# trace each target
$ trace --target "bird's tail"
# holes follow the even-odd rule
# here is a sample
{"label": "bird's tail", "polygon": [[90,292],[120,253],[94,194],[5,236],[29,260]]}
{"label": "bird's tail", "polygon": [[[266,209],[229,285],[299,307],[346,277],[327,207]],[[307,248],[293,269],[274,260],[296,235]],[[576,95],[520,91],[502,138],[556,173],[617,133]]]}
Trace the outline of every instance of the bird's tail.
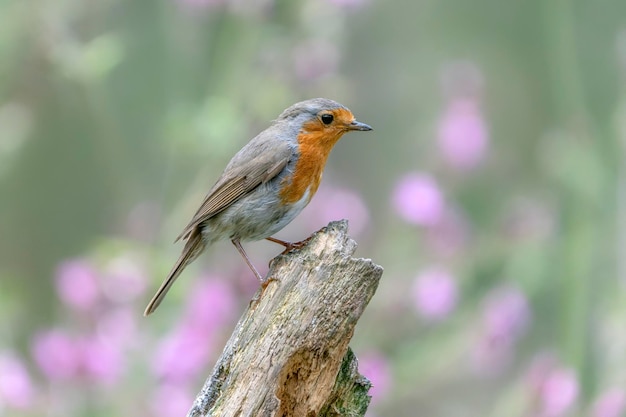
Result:
{"label": "bird's tail", "polygon": [[154,312],[160,304],[170,288],[185,267],[198,257],[205,247],[205,243],[202,238],[202,234],[199,228],[195,228],[189,235],[184,248],[179,258],[167,277],[163,282],[147,306],[144,312],[144,316],[148,316]]}

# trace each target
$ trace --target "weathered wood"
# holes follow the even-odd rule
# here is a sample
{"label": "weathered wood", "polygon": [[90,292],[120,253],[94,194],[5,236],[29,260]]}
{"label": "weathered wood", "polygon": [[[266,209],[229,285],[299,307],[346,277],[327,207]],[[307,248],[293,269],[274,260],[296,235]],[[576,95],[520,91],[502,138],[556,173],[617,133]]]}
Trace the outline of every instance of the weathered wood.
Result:
{"label": "weathered wood", "polygon": [[382,274],[382,268],[368,259],[352,258],[357,244],[347,236],[347,221],[331,223],[315,234],[307,245],[301,249],[274,259],[268,275],[274,279],[257,295],[241,318],[216,365],[189,412],[188,417],[208,416],[217,417],[264,417],[363,416],[369,403],[369,382],[358,373],[356,359],[348,347],[356,323],[375,291]]}

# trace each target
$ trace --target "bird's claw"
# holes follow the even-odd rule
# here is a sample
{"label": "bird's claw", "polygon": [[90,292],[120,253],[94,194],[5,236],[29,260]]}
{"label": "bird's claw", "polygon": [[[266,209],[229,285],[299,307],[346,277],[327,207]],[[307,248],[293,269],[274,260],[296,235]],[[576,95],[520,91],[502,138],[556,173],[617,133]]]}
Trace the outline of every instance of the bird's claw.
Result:
{"label": "bird's claw", "polygon": [[257,291],[257,292],[251,300],[250,302],[250,306],[260,301],[260,299],[271,281],[279,281],[279,279],[275,277],[271,276],[270,276],[260,281],[260,291]]}
{"label": "bird's claw", "polygon": [[284,255],[295,250],[299,250],[307,245],[311,238],[311,237],[308,238],[298,242],[285,242],[285,250],[279,255]]}
{"label": "bird's claw", "polygon": [[266,289],[270,282],[275,281],[279,282],[278,281],[280,280],[278,278],[271,276],[266,277],[261,283],[261,288],[263,292]]}

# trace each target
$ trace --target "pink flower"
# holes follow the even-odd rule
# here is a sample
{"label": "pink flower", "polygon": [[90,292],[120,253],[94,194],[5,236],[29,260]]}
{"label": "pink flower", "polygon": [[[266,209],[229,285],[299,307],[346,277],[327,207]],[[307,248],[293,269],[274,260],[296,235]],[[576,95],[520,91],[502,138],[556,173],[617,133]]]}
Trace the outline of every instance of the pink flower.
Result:
{"label": "pink flower", "polygon": [[183,323],[180,327],[173,332],[158,344],[155,355],[153,359],[153,371],[161,377],[173,383],[178,383],[185,382],[194,377],[203,370],[207,363],[211,352],[210,340],[203,328]]}
{"label": "pink flower", "polygon": [[3,403],[10,407],[20,409],[28,408],[33,405],[34,393],[33,383],[26,368],[21,360],[12,354],[4,352],[0,352],[0,410]]}
{"label": "pink flower", "polygon": [[79,343],[82,374],[95,381],[107,384],[113,384],[118,380],[123,370],[122,353],[112,345],[105,343],[96,336],[82,339]]}
{"label": "pink flower", "polygon": [[223,280],[210,277],[202,277],[199,281],[191,295],[191,299],[186,310],[185,320],[195,326],[203,329],[203,332],[210,333],[218,329],[232,318],[236,311],[237,304],[236,297],[230,284]]}
{"label": "pink flower", "polygon": [[122,372],[122,352],[114,346],[106,343],[99,339],[97,335],[83,338],[72,337],[61,330],[53,329],[38,334],[34,339],[32,350],[34,360],[45,375],[52,380],[65,380],[82,377],[86,377],[99,382],[114,383]]}
{"label": "pink flower", "polygon": [[475,99],[457,98],[449,102],[439,122],[438,135],[438,141],[439,149],[444,160],[451,166],[460,170],[469,170],[478,165],[484,158],[487,152],[489,139],[488,130],[478,103]]}
{"label": "pink flower", "polygon": [[433,226],[440,220],[444,211],[445,207],[443,195],[435,180],[428,174],[414,172],[406,175],[398,182],[394,190],[392,200],[394,208],[404,220],[417,225],[426,226]]}
{"label": "pink flower", "polygon": [[591,417],[622,417],[626,411],[626,391],[622,388],[615,387],[605,392],[593,403]]}
{"label": "pink flower", "polygon": [[358,360],[359,366],[359,372],[364,376],[372,383],[372,387],[369,392],[373,403],[385,397],[385,396],[390,390],[392,381],[391,370],[387,358],[378,352],[370,352],[360,356]]}
{"label": "pink flower", "polygon": [[230,320],[236,311],[236,299],[231,287],[227,282],[217,279],[202,279],[198,283],[190,301],[182,321],[176,329],[162,341],[158,345],[153,361],[153,370],[156,374],[169,381],[178,383],[187,381],[195,376],[204,369],[213,351],[212,343],[216,331],[220,330],[224,324]]}
{"label": "pink flower", "polygon": [[529,379],[531,391],[538,401],[537,406],[537,412],[540,417],[559,417],[565,415],[577,400],[579,389],[578,381],[575,373],[572,369],[563,367],[551,356],[543,354],[538,356],[532,363],[529,374]]}
{"label": "pink flower", "polygon": [[530,311],[526,297],[520,290],[514,287],[503,287],[492,291],[488,296],[486,300],[483,315],[483,320],[486,332],[490,338],[499,339],[511,343],[517,340],[525,332],[530,320]]}
{"label": "pink flower", "polygon": [[54,329],[39,333],[35,337],[31,347],[33,358],[41,370],[49,379],[58,380],[68,379],[76,376],[78,372],[80,364],[80,358],[79,349],[75,341],[67,334],[61,330]]}
{"label": "pink flower", "polygon": [[554,369],[549,373],[544,381],[541,394],[542,406],[542,416],[549,417],[556,417],[564,415],[567,410],[573,405],[577,398],[578,394],[578,382],[574,371],[570,369]]}
{"label": "pink flower", "polygon": [[417,310],[424,318],[433,321],[440,320],[449,315],[456,305],[457,299],[457,287],[455,279],[445,269],[434,267],[422,271],[415,279],[412,290],[413,299]]}
{"label": "pink flower", "polygon": [[87,311],[93,308],[98,300],[99,296],[97,271],[86,261],[78,259],[62,262],[58,267],[56,273],[56,287],[60,300],[70,307],[80,311]]}
{"label": "pink flower", "polygon": [[191,394],[189,389],[179,384],[173,384],[167,383],[160,386],[155,393],[151,402],[154,406],[153,411],[153,415],[160,417],[178,417],[186,415],[193,403],[194,398]]}
{"label": "pink flower", "polygon": [[509,362],[514,353],[515,345],[525,332],[530,321],[530,310],[525,296],[519,289],[512,287],[502,287],[494,290],[487,296],[484,304],[482,326],[478,343],[474,352],[474,363],[478,371],[482,373],[498,372]]}

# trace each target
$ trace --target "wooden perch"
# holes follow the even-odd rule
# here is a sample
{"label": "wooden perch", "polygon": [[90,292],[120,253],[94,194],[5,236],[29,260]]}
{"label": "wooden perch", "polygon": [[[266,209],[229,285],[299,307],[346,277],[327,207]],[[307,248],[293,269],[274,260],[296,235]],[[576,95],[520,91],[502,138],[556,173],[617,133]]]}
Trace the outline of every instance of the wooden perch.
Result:
{"label": "wooden perch", "polygon": [[298,417],[363,416],[369,403],[369,381],[358,374],[356,359],[348,346],[357,322],[376,289],[383,270],[369,259],[352,258],[357,243],[347,236],[347,220],[333,222],[313,235],[309,243],[301,249],[274,259],[268,274],[272,279],[264,290],[260,290],[238,323],[213,371],[195,401],[187,417],[209,416],[214,417]]}

